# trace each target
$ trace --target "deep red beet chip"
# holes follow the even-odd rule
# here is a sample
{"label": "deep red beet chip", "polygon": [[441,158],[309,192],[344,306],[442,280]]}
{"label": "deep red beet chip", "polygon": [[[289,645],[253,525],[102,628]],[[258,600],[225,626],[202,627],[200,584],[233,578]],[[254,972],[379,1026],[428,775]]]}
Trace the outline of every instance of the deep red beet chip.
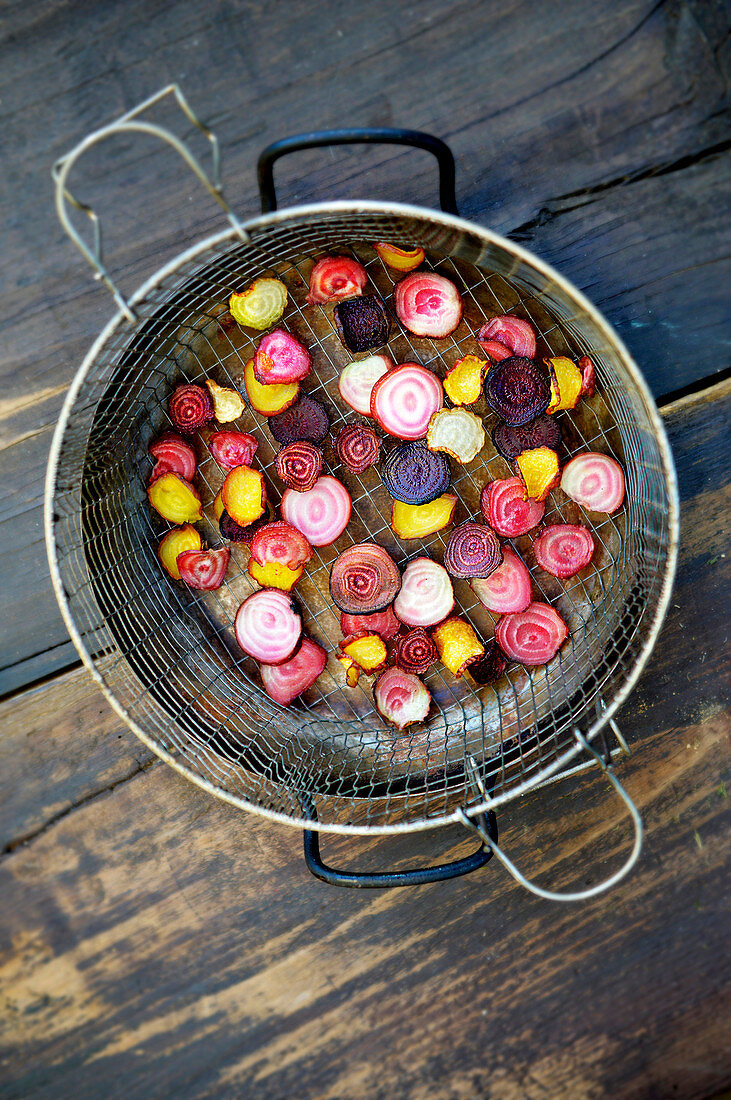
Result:
{"label": "deep red beet chip", "polygon": [[259,528],[267,522],[266,516],[262,517],[250,524],[243,526],[239,524],[224,510],[219,519],[219,528],[221,536],[229,541],[234,542],[250,543],[254,535]]}
{"label": "deep red beet chip", "polygon": [[367,614],[381,610],[391,604],[401,587],[401,575],[394,561],[384,548],[374,543],[361,543],[344,550],[333,564],[330,576],[330,591],[333,600],[340,610],[352,614]]}
{"label": "deep red beet chip", "polygon": [[334,309],[333,319],[342,343],[352,352],[362,352],[380,347],[387,342],[389,333],[389,321],[387,312],[381,300],[373,295],[349,298],[339,302]]}
{"label": "deep red beet chip", "polygon": [[406,672],[419,675],[425,672],[434,663],[438,656],[437,648],[425,629],[420,627],[412,630],[397,640],[395,655],[396,662],[400,668]]}
{"label": "deep red beet chip", "polygon": [[485,525],[467,521],[453,530],[448,539],[444,555],[444,566],[454,578],[488,577],[502,562],[502,552],[499,541],[493,530]]}
{"label": "deep red beet chip", "polygon": [[203,387],[193,384],[180,384],[174,391],[169,400],[169,410],[170,416],[177,430],[186,433],[192,433],[214,418],[214,407],[209,391]]}
{"label": "deep red beet chip", "polygon": [[320,445],[327,436],[329,429],[329,417],[324,405],[319,401],[307,395],[302,395],[296,402],[283,412],[268,418],[269,429],[276,441],[283,445],[304,441]]}
{"label": "deep red beet chip", "polygon": [[359,474],[379,461],[381,439],[372,428],[361,425],[346,425],[340,431],[335,441],[334,447],[340,461],[353,473]]}
{"label": "deep red beet chip", "polygon": [[278,453],[275,460],[275,469],[277,474],[285,483],[289,487],[299,492],[305,492],[313,488],[321,472],[323,465],[323,452],[307,441],[297,441],[283,447]]}
{"label": "deep red beet chip", "polygon": [[558,452],[562,441],[561,429],[555,417],[541,414],[535,418],[519,426],[510,426],[500,421],[492,431],[492,440],[497,450],[506,459],[513,460],[524,451],[544,447]]}
{"label": "deep red beet chip", "polygon": [[467,671],[476,682],[482,685],[494,683],[503,675],[506,667],[506,658],[495,640],[491,639],[485,643],[485,651],[482,657],[469,664]]}

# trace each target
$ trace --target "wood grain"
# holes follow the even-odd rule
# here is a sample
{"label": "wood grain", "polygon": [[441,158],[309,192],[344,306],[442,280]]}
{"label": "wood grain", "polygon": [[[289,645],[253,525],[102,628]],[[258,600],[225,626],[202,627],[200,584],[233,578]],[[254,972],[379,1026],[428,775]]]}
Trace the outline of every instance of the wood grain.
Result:
{"label": "wood grain", "polygon": [[[2,821],[6,852],[0,860],[0,1097],[140,1097],[365,1098],[538,1100],[550,1095],[589,1100],[678,1096],[701,1099],[730,1084],[724,1018],[729,1001],[723,969],[728,848],[728,665],[723,663],[724,594],[728,581],[724,511],[730,496],[725,444],[731,383],[669,407],[666,418],[679,466],[684,536],[673,604],[652,660],[619,720],[634,751],[618,772],[646,820],[646,846],[638,869],[607,897],[564,908],[527,895],[494,864],[469,878],[414,890],[357,893],[324,887],[305,873],[298,833],[235,811],[203,793],[148,756],[80,673],[68,674],[0,706],[0,769],[7,802]],[[501,840],[521,868],[548,888],[567,889],[597,881],[619,864],[629,844],[629,827],[606,783],[588,775],[533,792],[500,814]],[[328,861],[372,870],[462,854],[471,844],[457,828],[417,836],[323,841]]]}

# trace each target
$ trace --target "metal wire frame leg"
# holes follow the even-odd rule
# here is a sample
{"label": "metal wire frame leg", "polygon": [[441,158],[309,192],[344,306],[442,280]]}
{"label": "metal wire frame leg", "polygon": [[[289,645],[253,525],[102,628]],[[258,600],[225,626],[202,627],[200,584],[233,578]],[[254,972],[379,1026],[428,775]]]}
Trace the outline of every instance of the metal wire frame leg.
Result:
{"label": "metal wire frame leg", "polygon": [[537,896],[552,901],[570,902],[584,900],[605,892],[627,875],[636,863],[641,851],[643,839],[643,828],[640,814],[628,794],[613,773],[611,763],[606,762],[598,752],[591,746],[578,729],[574,729],[574,735],[585,751],[591,755],[604,773],[628,809],[634,826],[634,842],[630,855],[625,863],[619,870],[599,884],[583,891],[561,893],[545,890],[528,880],[482,826],[479,819],[472,821],[461,807],[457,810],[457,814],[464,825],[470,828],[483,839],[483,844],[491,850],[518,883]]}

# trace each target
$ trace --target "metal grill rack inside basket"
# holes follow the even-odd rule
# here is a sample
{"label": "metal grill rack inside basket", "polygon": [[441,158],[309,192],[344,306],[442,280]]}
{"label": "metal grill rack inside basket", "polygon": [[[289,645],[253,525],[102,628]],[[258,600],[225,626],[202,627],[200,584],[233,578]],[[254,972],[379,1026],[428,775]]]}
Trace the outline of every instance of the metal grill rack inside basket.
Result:
{"label": "metal grill rack inside basket", "polygon": [[[605,324],[569,290],[502,241],[377,203],[272,216],[250,226],[251,245],[224,233],[142,294],[136,324],[113,323],[90,354],[70,407],[55,469],[53,531],[57,567],[69,620],[102,683],[138,733],[194,778],[239,805],[303,823],[303,798],[314,801],[322,827],[340,830],[420,828],[438,822],[477,799],[464,762],[473,758],[496,802],[506,800],[560,768],[573,755],[575,727],[590,738],[631,687],[661,616],[669,544],[668,463],[652,403]],[[351,357],[334,332],[330,307],[304,306],[309,272],[319,254],[348,252],[366,266],[372,285],[392,310],[393,275],[373,251],[374,239],[426,246],[428,266],[453,279],[464,293],[465,317],[452,338],[436,341],[409,336],[395,320],[387,350],[394,362],[419,361],[442,376],[459,357],[480,351],[473,335],[487,317],[516,311],[534,324],[546,354],[591,355],[597,367],[597,395],[560,418],[567,457],[585,449],[613,454],[627,471],[627,505],[615,516],[587,516],[557,491],[548,499],[546,521],[588,522],[598,548],[591,568],[563,583],[533,567],[529,536],[512,542],[531,568],[535,597],[554,604],[570,626],[570,640],[548,667],[527,671],[514,664],[496,685],[481,688],[466,676],[457,680],[438,664],[424,676],[434,701],[428,722],[396,735],[374,710],[369,677],[350,690],[335,656],[341,634],[328,591],[329,565],[346,545],[371,539],[385,546],[400,565],[424,553],[441,561],[447,532],[402,543],[390,528],[391,499],[374,467],[357,477],[342,467],[328,444],[325,466],[345,483],[353,499],[353,520],[337,544],[317,551],[297,589],[306,631],[329,650],[328,669],[313,688],[287,709],[275,704],[263,692],[255,663],[243,655],[232,636],[233,617],[241,600],[257,587],[246,574],[246,551],[234,545],[225,584],[217,593],[195,593],[170,581],[160,568],[155,551],[165,527],[147,504],[148,443],[170,423],[166,403],[174,384],[211,378],[243,390],[242,374],[256,337],[220,321],[229,295],[263,274],[274,274],[288,286],[289,300],[283,323],[313,352],[314,370],[303,388],[325,402],[331,415],[331,436],[358,417],[338,398],[337,375]],[[514,473],[489,443],[468,467],[453,463],[452,491],[459,496],[458,521],[478,516],[480,491],[487,481]],[[277,506],[283,487],[272,471],[276,448],[264,418],[248,409],[238,424],[260,440],[255,464],[265,472],[270,500]],[[204,538],[216,546],[219,532],[211,507],[224,475],[208,457],[198,472],[207,517]],[[495,618],[483,609],[467,582],[457,581],[454,589],[460,611],[483,637],[491,637]]]}

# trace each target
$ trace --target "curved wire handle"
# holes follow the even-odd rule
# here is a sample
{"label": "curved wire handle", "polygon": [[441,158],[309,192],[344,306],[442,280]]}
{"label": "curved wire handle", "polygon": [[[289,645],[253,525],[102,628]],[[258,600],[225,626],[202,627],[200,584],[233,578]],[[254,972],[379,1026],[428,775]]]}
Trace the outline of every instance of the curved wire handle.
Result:
{"label": "curved wire handle", "polygon": [[[58,217],[67,234],[95,270],[95,279],[101,281],[111,291],[118,306],[130,323],[137,319],[137,314],[116,285],[103,262],[101,224],[97,214],[91,207],[75,198],[66,186],[67,177],[76,160],[93,145],[113,134],[127,132],[147,133],[160,139],[174,148],[224,211],[239,237],[249,244],[249,236],[223,196],[220,172],[220,153],[218,141],[214,133],[195,115],[178,85],[170,84],[113,122],[91,133],[68,153],[56,161],[52,170],[52,177],[55,183],[55,200]],[[132,120],[169,94],[173,94],[180,108],[191,123],[207,137],[212,147],[213,173],[212,180],[183,142],[168,130],[156,124]],[[93,224],[93,245],[89,246],[71,222],[67,203],[87,215]]]}
{"label": "curved wire handle", "polygon": [[[574,735],[579,743],[595,760],[627,807],[633,822],[635,834],[632,850],[626,862],[619,870],[599,884],[583,891],[560,893],[549,891],[537,886],[526,878],[492,838],[486,833],[478,822],[472,820],[460,806],[457,812],[462,823],[480,836],[485,846],[489,847],[518,883],[537,896],[548,900],[566,902],[585,900],[606,891],[627,875],[637,861],[642,847],[643,835],[642,822],[638,811],[628,794],[612,772],[611,767],[587,741],[578,729],[574,729]],[[473,776],[483,795],[487,797],[482,783],[476,773],[476,766],[473,761]]]}

